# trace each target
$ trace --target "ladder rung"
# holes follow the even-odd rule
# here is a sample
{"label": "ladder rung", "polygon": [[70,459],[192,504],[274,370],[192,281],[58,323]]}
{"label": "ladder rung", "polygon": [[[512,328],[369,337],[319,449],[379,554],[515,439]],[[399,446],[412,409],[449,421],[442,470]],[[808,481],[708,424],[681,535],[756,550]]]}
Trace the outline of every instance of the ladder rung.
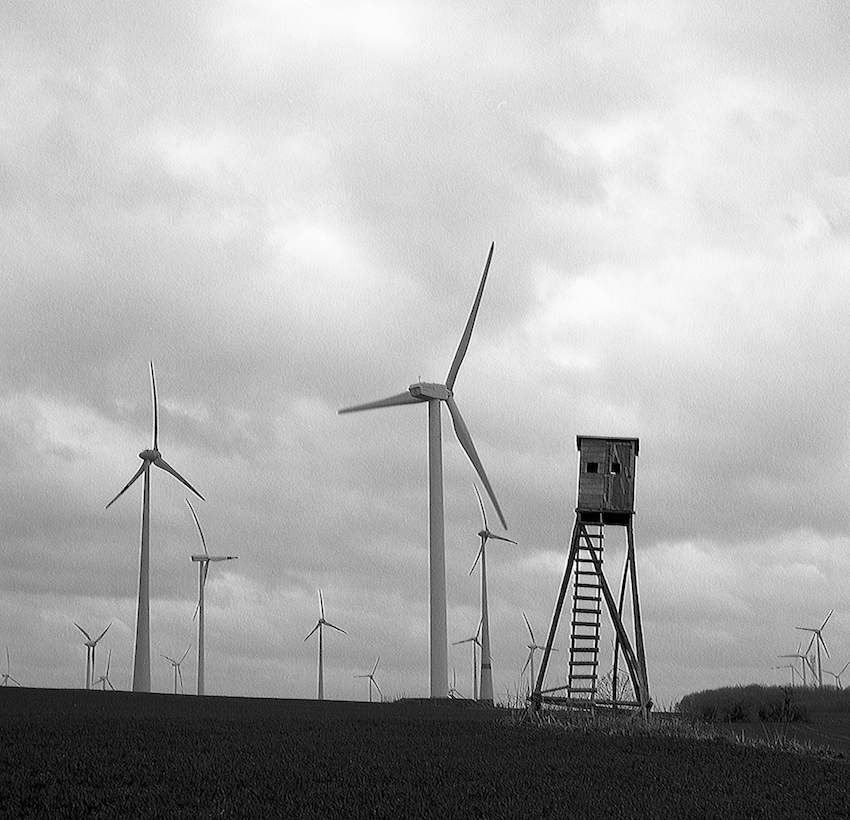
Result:
{"label": "ladder rung", "polygon": [[600,602],[601,599],[597,596],[575,595],[573,600],[582,601],[591,601]]}

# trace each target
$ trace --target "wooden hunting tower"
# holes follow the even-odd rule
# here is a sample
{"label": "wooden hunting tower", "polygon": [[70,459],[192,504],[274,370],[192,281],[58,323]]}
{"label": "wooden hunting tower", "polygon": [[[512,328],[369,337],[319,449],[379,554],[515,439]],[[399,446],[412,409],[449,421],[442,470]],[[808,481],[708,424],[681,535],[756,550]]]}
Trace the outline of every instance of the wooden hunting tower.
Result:
{"label": "wooden hunting tower", "polygon": [[[577,507],[567,563],[534,691],[531,697],[533,708],[538,709],[545,703],[593,708],[597,705],[638,708],[646,716],[650,705],[635,563],[633,529],[636,459],[639,449],[639,439],[584,436],[578,436],[579,467]],[[566,595],[572,584],[572,602],[568,675],[564,685],[543,688],[549,661]],[[618,597],[616,601],[602,568],[605,526],[624,527],[626,532],[626,556]],[[614,631],[613,662],[605,693],[600,691],[599,665],[601,620],[603,600]],[[621,654],[625,662],[631,684],[631,691],[624,696],[623,676],[618,667]],[[626,617],[625,606],[627,590],[631,598],[631,618]]]}

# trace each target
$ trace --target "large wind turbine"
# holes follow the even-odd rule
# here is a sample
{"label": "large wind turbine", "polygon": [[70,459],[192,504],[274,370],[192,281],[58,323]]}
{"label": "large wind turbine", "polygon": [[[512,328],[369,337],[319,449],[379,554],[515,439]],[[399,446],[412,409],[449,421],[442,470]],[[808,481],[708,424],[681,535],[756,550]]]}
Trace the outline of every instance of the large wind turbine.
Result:
{"label": "large wind turbine", "polygon": [[191,560],[199,563],[199,595],[197,611],[198,619],[198,659],[197,682],[197,695],[204,695],[205,648],[204,617],[204,590],[210,562],[217,562],[233,560],[238,556],[210,556],[207,548],[203,532],[197,516],[188,498],[186,500],[198,529],[204,553],[192,555]]}
{"label": "large wind turbine", "polygon": [[805,688],[807,684],[806,668],[807,664],[814,675],[814,669],[812,668],[807,655],[801,652],[802,642],[798,642],[797,652],[778,656],[779,658],[788,659],[798,659],[801,663],[801,674],[802,686]]}
{"label": "large wind turbine", "polygon": [[428,403],[429,540],[430,688],[430,697],[435,698],[448,698],[448,649],[442,460],[441,421],[441,402],[447,404],[458,440],[472,463],[492,502],[503,527],[507,529],[504,517],[459,409],[454,399],[453,390],[457,375],[468,348],[483,292],[494,248],[491,244],[479,287],[465,328],[444,384],[419,382],[411,385],[406,392],[383,399],[342,409],[339,413],[345,413],[424,402]]}
{"label": "large wind turbine", "polygon": [[77,628],[86,638],[85,644],[86,648],[86,690],[91,689],[92,679],[95,668],[95,649],[97,644],[104,636],[111,626],[111,622],[107,627],[97,638],[92,639],[88,632],[74,622],[74,624]]}
{"label": "large wind turbine", "polygon": [[483,502],[477,487],[473,484],[482,516],[483,527],[478,534],[480,538],[480,548],[469,574],[471,575],[480,559],[481,569],[481,669],[479,699],[485,703],[492,704],[494,699],[493,694],[492,671],[490,648],[489,616],[486,565],[486,545],[489,538],[515,544],[513,540],[492,533],[489,529]]}
{"label": "large wind turbine", "polygon": [[318,693],[318,700],[324,700],[323,661],[323,628],[327,626],[344,634],[348,634],[344,630],[327,621],[325,617],[322,592],[319,589],[320,607],[320,617],[313,629],[304,639],[305,642],[318,630],[318,685],[317,689]]}
{"label": "large wind turbine", "polygon": [[140,476],[144,475],[143,490],[139,585],[132,690],[139,692],[151,692],[150,661],[150,479],[151,465],[156,466],[172,475],[203,500],[203,496],[170,466],[162,457],[158,449],[158,407],[153,362],[149,362],[150,368],[153,410],[153,444],[152,449],[142,451],[139,456],[142,460],[142,464],[136,473],[123,489],[107,505],[108,509]]}
{"label": "large wind turbine", "polygon": [[795,629],[813,633],[810,643],[806,651],[806,655],[810,652],[813,643],[816,643],[818,687],[823,687],[822,671],[821,646],[829,658],[829,653],[821,633],[835,609],[832,609],[819,628],[795,627]]}

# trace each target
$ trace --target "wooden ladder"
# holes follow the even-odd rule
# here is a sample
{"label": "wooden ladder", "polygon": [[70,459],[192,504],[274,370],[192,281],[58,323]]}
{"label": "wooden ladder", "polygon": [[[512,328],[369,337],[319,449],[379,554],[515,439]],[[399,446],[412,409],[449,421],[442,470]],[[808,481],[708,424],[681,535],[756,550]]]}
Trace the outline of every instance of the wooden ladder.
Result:
{"label": "wooden ladder", "polygon": [[595,699],[597,690],[600,628],[602,601],[602,583],[591,555],[595,554],[601,568],[603,549],[603,524],[581,523],[575,550],[574,580],[568,686],[567,691],[568,697],[587,701],[592,704]]}

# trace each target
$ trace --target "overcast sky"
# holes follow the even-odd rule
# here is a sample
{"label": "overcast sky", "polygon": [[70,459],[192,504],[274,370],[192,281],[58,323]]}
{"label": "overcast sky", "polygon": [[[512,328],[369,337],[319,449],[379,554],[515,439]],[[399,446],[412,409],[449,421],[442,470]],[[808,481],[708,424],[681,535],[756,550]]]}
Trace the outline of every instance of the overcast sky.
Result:
{"label": "overcast sky", "polygon": [[[444,382],[492,240],[496,247],[478,322],[454,391],[516,541],[489,548],[492,646],[496,697],[515,697],[527,651],[523,611],[544,638],[564,568],[576,499],[576,434],[638,437],[636,546],[651,692],[665,706],[689,692],[722,684],[787,682],[778,658],[836,608],[824,632],[833,671],[850,659],[850,400],[850,53],[850,11],[844,0],[697,2],[297,2],[164,0],[144,4],[11,0],[0,29],[0,489],[0,645],[9,645],[14,677],[28,686],[82,687],[86,652],[73,621],[96,633],[114,624],[98,648],[98,675],[110,648],[115,687],[130,687],[139,559],[140,482],[107,511],[104,506],[132,476],[152,438],[148,360],[158,369],[161,452],[208,499],[195,505],[212,552],[238,554],[238,562],[212,565],[207,588],[207,692],[213,694],[312,698],[316,682],[315,621],[322,587],[329,619],[349,633],[326,636],[326,696],[366,698],[365,674],[381,656],[377,679],[388,697],[428,695],[426,409],[410,406],[339,417],[338,408],[400,392],[417,380]],[[159,470],[152,480],[152,674],[154,690],[171,690],[171,666],[158,655],[180,653],[194,641],[198,540],[181,485]],[[477,575],[469,576],[480,524],[471,467],[444,416],[449,641],[474,634],[480,605]],[[460,691],[472,689],[469,645],[449,650]],[[614,531],[606,557],[616,578],[623,559]],[[560,630],[555,675],[564,674],[566,630]],[[191,651],[182,669],[190,690],[197,662]]]}

